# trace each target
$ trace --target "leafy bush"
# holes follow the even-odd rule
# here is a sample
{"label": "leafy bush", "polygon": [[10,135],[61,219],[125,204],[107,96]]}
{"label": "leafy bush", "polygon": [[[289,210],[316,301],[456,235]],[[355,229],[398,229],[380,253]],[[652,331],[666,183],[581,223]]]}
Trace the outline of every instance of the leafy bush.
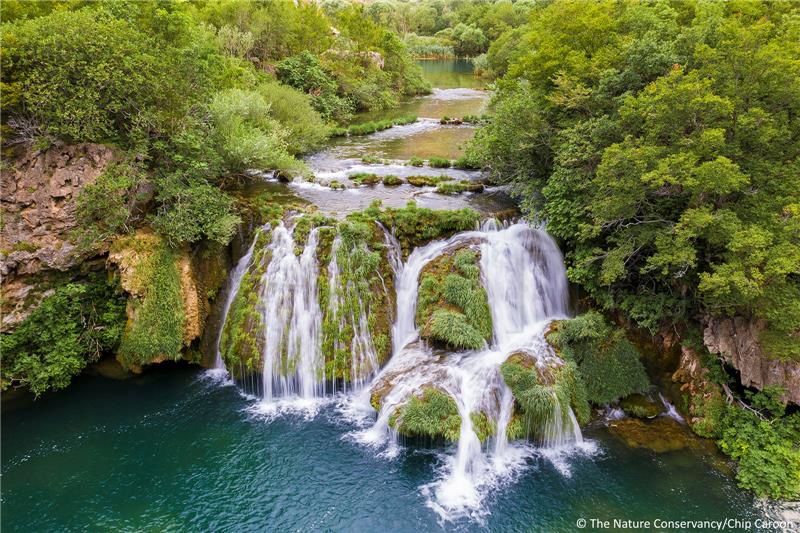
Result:
{"label": "leafy bush", "polygon": [[285,59],[278,63],[276,72],[280,81],[310,95],[315,109],[327,120],[342,122],[349,120],[354,110],[353,104],[348,100],[341,97],[337,94],[338,87],[336,81],[323,67],[317,57],[308,50],[304,50],[295,56]]}
{"label": "leafy bush", "polygon": [[280,123],[287,133],[285,140],[288,153],[293,155],[307,153],[321,146],[330,133],[330,129],[320,114],[314,109],[312,97],[293,88],[276,82],[260,83],[256,88],[257,92],[263,96],[270,107],[270,115]]}
{"label": "leafy bush", "polygon": [[158,50],[158,43],[125,21],[116,19],[103,10],[82,9],[72,12],[57,10],[45,16],[3,25],[3,106],[6,113],[28,113],[51,136],[76,142],[91,141],[128,142],[142,120],[150,120],[149,113],[157,107],[182,110],[173,84],[181,82],[164,75],[170,68],[171,55]]}
{"label": "leafy bush", "polygon": [[97,360],[101,355],[114,352],[119,344],[126,322],[125,312],[126,298],[118,288],[111,285],[100,275],[95,275],[84,281],[75,281],[55,288],[53,294],[45,298],[31,314],[10,333],[5,333],[0,336],[3,358],[0,381],[3,391],[10,386],[26,386],[37,396],[48,390],[62,389],[89,363]]}
{"label": "leafy bush", "polygon": [[76,204],[76,218],[78,222],[78,241],[81,248],[90,248],[120,233],[127,233],[132,229],[131,194],[136,185],[144,179],[139,169],[124,163],[110,164],[93,184],[85,186],[81,191]]}
{"label": "leafy bush", "polygon": [[451,166],[451,162],[449,159],[438,157],[431,157],[428,161],[429,166],[433,168],[448,168]]}
{"label": "leafy bush", "polygon": [[227,245],[242,220],[234,211],[234,199],[219,189],[207,184],[201,184],[186,186],[176,186],[172,184],[164,186],[158,197],[162,207],[151,218],[152,226],[174,246],[184,243],[192,243],[205,239]]}
{"label": "leafy bush", "polygon": [[219,152],[227,169],[232,172],[242,172],[249,169],[273,169],[296,168],[297,164],[288,152],[286,141],[289,134],[270,114],[271,106],[265,97],[256,91],[237,89],[229,89],[216,94],[208,108],[215,126],[215,133]]}
{"label": "leafy bush", "polygon": [[606,404],[633,393],[645,391],[650,385],[636,347],[626,339],[623,330],[613,327],[598,312],[590,311],[573,319],[558,322],[557,327],[548,336],[548,340],[556,346],[564,357],[577,363],[580,374],[585,383],[589,402],[596,404]]}
{"label": "leafy bush", "polygon": [[751,402],[756,409],[761,409],[764,414],[759,414],[735,405],[728,405],[721,417],[718,444],[721,450],[737,461],[737,480],[741,486],[752,490],[760,497],[780,498],[795,501],[800,495],[800,441],[797,437],[800,433],[800,413],[785,415],[785,405],[776,399],[782,391],[775,395],[773,391],[766,390],[751,396]]}

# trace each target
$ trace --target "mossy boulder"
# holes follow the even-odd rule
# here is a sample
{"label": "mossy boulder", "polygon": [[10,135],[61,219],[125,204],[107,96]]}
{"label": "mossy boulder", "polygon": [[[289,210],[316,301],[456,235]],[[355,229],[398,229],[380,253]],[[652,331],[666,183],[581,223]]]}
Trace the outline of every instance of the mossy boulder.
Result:
{"label": "mossy boulder", "polygon": [[590,311],[572,319],[554,322],[546,335],[547,340],[562,357],[576,363],[585,383],[589,401],[598,405],[610,403],[634,393],[644,392],[651,386],[641,360],[641,355],[635,345],[626,338],[624,330],[610,323],[597,311]]}
{"label": "mossy boulder", "polygon": [[416,319],[422,338],[456,349],[481,349],[492,337],[492,321],[486,293],[480,281],[479,253],[466,246],[440,256],[429,263],[423,270],[420,276]]}
{"label": "mossy boulder", "polygon": [[402,179],[395,175],[385,175],[382,180],[383,185],[389,187],[393,187],[398,186],[404,183]]}
{"label": "mossy boulder", "polygon": [[379,221],[393,233],[400,243],[403,255],[407,257],[414,248],[424,245],[431,241],[449,237],[456,233],[476,229],[480,216],[477,212],[471,209],[449,210],[436,210],[417,207],[416,202],[410,201],[405,208],[388,208],[381,210],[376,206],[365,210],[365,214]]}
{"label": "mossy boulder", "polygon": [[461,181],[451,181],[439,183],[436,188],[436,192],[442,194],[458,194],[467,192],[474,193],[484,192],[485,187],[483,183],[467,180],[463,180]]}
{"label": "mossy boulder", "polygon": [[513,393],[515,400],[513,417],[507,431],[510,438],[518,438],[522,436],[539,440],[547,439],[546,428],[551,424],[554,416],[562,416],[561,424],[566,428],[569,423],[569,409],[572,409],[580,424],[587,423],[590,412],[583,385],[574,363],[561,361],[553,356],[543,361],[526,351],[512,353],[501,366],[500,371],[503,379]]}
{"label": "mossy boulder", "polygon": [[412,395],[407,403],[398,408],[390,417],[389,424],[405,437],[420,438],[430,438],[436,440],[457,441],[460,434],[461,420],[455,400],[447,393],[433,386],[427,386],[422,388],[419,395]]}
{"label": "mossy boulder", "polygon": [[435,186],[440,183],[452,180],[452,178],[448,176],[444,175],[439,176],[419,175],[414,175],[406,178],[406,181],[411,185],[417,187],[431,186]]}
{"label": "mossy boulder", "polygon": [[359,173],[348,176],[351,181],[359,185],[374,185],[381,182],[382,178],[378,175],[373,173]]}
{"label": "mossy boulder", "polygon": [[654,418],[663,413],[665,409],[663,405],[654,402],[642,394],[633,394],[623,398],[620,402],[620,406],[626,415],[637,418],[648,419]]}
{"label": "mossy boulder", "polygon": [[[197,288],[192,275],[189,257],[187,251],[176,251],[169,247],[161,237],[149,231],[141,230],[133,235],[122,237],[112,244],[109,255],[109,262],[117,266],[122,287],[130,296],[127,308],[128,322],[120,346],[118,355],[120,363],[126,368],[136,371],[143,365],[182,358],[182,348],[199,335],[200,331]],[[187,322],[187,309],[192,320]]]}

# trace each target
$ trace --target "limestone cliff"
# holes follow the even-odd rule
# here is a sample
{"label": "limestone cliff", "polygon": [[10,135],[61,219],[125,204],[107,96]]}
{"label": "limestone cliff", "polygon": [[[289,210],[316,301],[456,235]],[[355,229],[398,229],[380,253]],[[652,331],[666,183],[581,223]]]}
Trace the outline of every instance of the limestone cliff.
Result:
{"label": "limestone cliff", "polygon": [[704,342],[709,351],[720,356],[740,372],[741,382],[744,386],[762,389],[766,386],[780,386],[786,389],[786,400],[800,405],[800,363],[772,359],[764,353],[758,339],[765,326],[763,321],[746,319],[742,316],[732,318],[708,318],[704,332]]}
{"label": "limestone cliff", "polygon": [[[76,217],[77,200],[84,188],[93,183],[117,158],[113,148],[97,144],[55,145],[44,151],[26,150],[20,147],[13,158],[3,158],[1,190],[2,224],[0,228],[0,274],[2,278],[2,321],[0,332],[10,332],[31,313],[56,287],[83,277],[90,271],[108,271],[109,276],[116,277],[129,297],[128,313],[129,325],[136,319],[135,312],[146,290],[147,278],[142,267],[148,263],[145,256],[164,246],[162,239],[145,227],[132,234],[119,237],[116,242],[98,243],[89,254],[78,254],[73,240],[78,224]],[[164,355],[164,359],[183,357],[199,360],[195,353],[196,343],[203,333],[212,303],[227,276],[230,252],[222,246],[202,243],[170,252],[174,260],[174,274],[180,285],[175,302],[182,316],[182,325],[177,343],[181,350]],[[145,362],[156,362],[161,359],[154,357]]]}
{"label": "limestone cliff", "polygon": [[[0,274],[2,278],[2,323],[0,331],[6,331],[24,319],[47,292],[43,279],[55,272],[65,272],[85,262],[86,258],[77,257],[69,237],[77,225],[75,215],[76,199],[84,187],[95,182],[97,178],[115,158],[113,148],[95,144],[80,144],[69,146],[56,146],[44,151],[23,151],[12,162],[4,161],[0,191],[2,218],[0,229]],[[102,268],[102,263],[95,263],[93,268]]]}

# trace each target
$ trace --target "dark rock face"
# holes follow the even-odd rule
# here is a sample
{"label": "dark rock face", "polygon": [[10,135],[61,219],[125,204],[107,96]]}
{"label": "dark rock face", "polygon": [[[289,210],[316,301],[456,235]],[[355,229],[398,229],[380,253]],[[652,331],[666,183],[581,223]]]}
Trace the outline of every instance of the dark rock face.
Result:
{"label": "dark rock face", "polygon": [[76,199],[84,187],[94,182],[114,159],[112,148],[96,144],[80,144],[68,146],[55,146],[45,151],[28,151],[20,154],[8,168],[2,170],[0,189],[0,206],[3,222],[0,232],[0,274],[3,278],[2,331],[11,328],[24,319],[41,299],[42,295],[36,296],[38,282],[34,279],[43,271],[67,271],[85,260],[76,256],[68,235],[78,226],[75,217]]}
{"label": "dark rock face", "polygon": [[718,354],[741,373],[741,382],[744,386],[762,389],[766,386],[780,386],[786,389],[786,400],[800,405],[800,364],[796,362],[775,360],[765,355],[759,342],[759,335],[766,325],[763,321],[746,319],[742,316],[732,318],[708,318],[704,333],[704,343],[711,353]]}

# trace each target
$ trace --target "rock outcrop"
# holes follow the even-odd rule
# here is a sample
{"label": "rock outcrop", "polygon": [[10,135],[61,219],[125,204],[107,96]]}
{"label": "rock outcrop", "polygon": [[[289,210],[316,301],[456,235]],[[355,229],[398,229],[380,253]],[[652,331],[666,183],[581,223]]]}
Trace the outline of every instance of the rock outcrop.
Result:
{"label": "rock outcrop", "polygon": [[796,404],[800,404],[800,363],[771,359],[764,353],[759,340],[759,336],[766,326],[765,322],[760,320],[750,320],[742,317],[732,318],[708,318],[704,332],[704,343],[709,351],[720,356],[740,372],[741,382],[744,386],[762,389],[767,386],[782,386],[786,391],[785,399]]}
{"label": "rock outcrop", "polygon": [[0,197],[3,224],[0,228],[0,274],[3,279],[2,323],[0,331],[6,331],[22,321],[47,293],[41,278],[49,271],[64,272],[77,266],[86,259],[77,256],[69,238],[70,234],[77,226],[75,215],[76,200],[83,188],[95,182],[115,157],[113,149],[99,144],[57,145],[45,151],[26,151],[19,154],[16,159],[1,172]]}

